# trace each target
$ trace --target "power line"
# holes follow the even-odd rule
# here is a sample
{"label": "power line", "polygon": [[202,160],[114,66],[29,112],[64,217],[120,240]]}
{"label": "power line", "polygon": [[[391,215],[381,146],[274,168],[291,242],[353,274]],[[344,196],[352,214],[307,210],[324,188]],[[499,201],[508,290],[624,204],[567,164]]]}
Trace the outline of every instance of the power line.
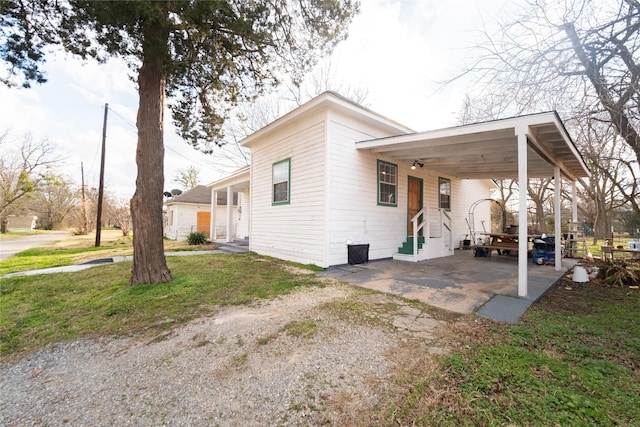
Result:
{"label": "power line", "polygon": [[[211,170],[215,170],[215,168],[211,166],[192,159],[186,156],[169,146],[165,140],[164,145],[166,149],[181,157],[190,162],[205,168],[210,168]],[[119,113],[109,106],[109,110],[113,112],[117,116],[124,122],[130,126],[131,128],[136,129],[136,136],[137,134],[137,126],[132,123]]]}

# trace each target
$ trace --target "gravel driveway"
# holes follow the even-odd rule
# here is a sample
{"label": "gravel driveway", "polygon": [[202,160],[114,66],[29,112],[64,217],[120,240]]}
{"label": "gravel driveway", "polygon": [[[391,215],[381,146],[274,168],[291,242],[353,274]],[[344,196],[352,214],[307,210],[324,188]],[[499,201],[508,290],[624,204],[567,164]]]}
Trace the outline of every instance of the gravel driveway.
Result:
{"label": "gravel driveway", "polygon": [[[227,426],[304,425],[346,425],[356,421],[353,417],[372,407],[377,401],[379,392],[394,375],[394,364],[390,355],[399,344],[412,340],[429,343],[440,322],[401,299],[380,294],[361,293],[354,287],[334,284],[323,288],[311,288],[277,299],[249,306],[224,308],[211,317],[202,318],[153,339],[107,339],[71,342],[52,347],[26,357],[15,364],[0,365],[0,425],[81,425],[104,426],[122,425]],[[329,302],[354,297],[372,307],[387,307],[377,313],[375,322],[345,318],[324,305]],[[395,308],[389,312],[390,302]]]}

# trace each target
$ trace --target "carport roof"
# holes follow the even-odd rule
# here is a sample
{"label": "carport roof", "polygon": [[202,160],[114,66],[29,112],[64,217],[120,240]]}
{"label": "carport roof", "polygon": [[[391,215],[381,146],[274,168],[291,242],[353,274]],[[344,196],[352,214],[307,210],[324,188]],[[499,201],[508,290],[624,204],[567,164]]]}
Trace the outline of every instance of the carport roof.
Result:
{"label": "carport roof", "polygon": [[527,177],[553,177],[555,165],[559,166],[562,174],[572,180],[590,175],[588,169],[557,113],[547,112],[435,130],[357,142],[356,148],[382,154],[399,160],[412,162],[417,159],[427,167],[458,178],[483,179],[498,179],[509,178],[518,179],[518,134],[527,134]]}

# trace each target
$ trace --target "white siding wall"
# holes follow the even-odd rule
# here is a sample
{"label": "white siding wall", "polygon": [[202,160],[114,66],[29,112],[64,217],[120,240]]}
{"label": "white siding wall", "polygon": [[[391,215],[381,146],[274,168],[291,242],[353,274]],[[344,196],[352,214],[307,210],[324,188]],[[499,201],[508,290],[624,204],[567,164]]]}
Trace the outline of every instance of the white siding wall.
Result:
{"label": "white siding wall", "polygon": [[[471,204],[476,201],[482,199],[490,198],[491,194],[491,189],[496,187],[488,180],[463,180],[454,182],[452,179],[452,208],[460,213],[454,217],[454,245],[457,249],[460,245],[460,241],[464,240],[465,236],[469,234],[469,228],[466,221]],[[491,232],[491,202],[486,201],[477,205],[474,211],[475,225],[476,234],[482,232],[482,221],[484,221],[487,232]]]}
{"label": "white siding wall", "polygon": [[165,230],[165,237],[174,240],[186,240],[187,236],[192,232],[195,232],[197,228],[197,212],[203,211],[206,212],[210,211],[209,205],[179,205],[169,205],[167,208],[167,218],[171,216],[170,212],[173,211],[173,223],[171,224],[167,223]]}
{"label": "white siding wall", "polygon": [[[389,258],[396,251],[406,233],[406,207],[407,193],[406,170],[408,166],[399,162],[394,159],[376,155],[367,151],[360,151],[355,148],[355,142],[390,135],[381,131],[338,115],[333,114],[331,118],[328,156],[330,165],[328,179],[330,187],[328,209],[329,226],[328,241],[328,265],[346,264],[348,254],[347,239],[356,244],[370,244],[369,259]],[[399,169],[398,207],[379,206],[377,202],[377,159],[397,164]]]}
{"label": "white siding wall", "polygon": [[[197,212],[210,212],[210,205],[192,205],[176,204],[167,207],[167,223],[164,234],[166,238],[174,240],[186,240],[188,235],[197,230]],[[226,226],[225,222],[226,214],[226,205],[221,205],[216,207],[216,236],[224,236],[226,232]],[[233,230],[236,230],[238,222],[238,215],[237,206],[234,206],[234,221]],[[168,220],[172,210],[173,212],[173,224],[169,224]]]}
{"label": "white siding wall", "polygon": [[[357,244],[370,243],[369,259],[390,258],[405,241],[407,233],[407,196],[409,175],[423,179],[424,205],[434,209],[438,207],[438,176],[452,179],[452,204],[453,248],[457,248],[468,231],[465,220],[470,204],[477,199],[489,197],[488,181],[461,181],[429,168],[410,170],[411,161],[404,162],[355,148],[355,141],[391,136],[388,132],[333,111],[315,113],[253,143],[251,148],[250,237],[251,250],[266,255],[303,263],[311,263],[324,267],[347,263],[347,241]],[[377,202],[377,159],[398,165],[398,207],[379,206]],[[287,158],[291,159],[290,204],[272,206],[272,165]],[[431,258],[451,254],[444,246],[444,232],[443,237],[429,240]],[[483,218],[490,224],[490,208],[488,203],[475,211],[477,226]]]}
{"label": "white siding wall", "polygon": [[[325,189],[324,185],[325,147],[325,130],[324,113],[305,118],[254,144],[251,149],[251,225],[250,246],[252,250],[262,254],[302,263],[313,263],[321,266],[325,265],[324,254],[324,236],[325,232],[324,209]],[[272,165],[287,158],[291,160],[290,191],[290,203],[272,206]]]}
{"label": "white siding wall", "polygon": [[[426,167],[410,170],[411,162],[405,162],[366,151],[360,151],[355,148],[355,141],[383,137],[388,135],[333,114],[330,124],[330,141],[328,150],[329,166],[329,193],[327,214],[330,222],[328,237],[328,266],[347,263],[347,240],[357,244],[370,244],[369,259],[390,258],[406,240],[407,229],[408,176],[423,179],[423,205],[432,210],[432,219],[440,219],[436,210],[439,206],[438,177],[451,179],[452,192],[451,196],[452,210],[448,212],[452,219],[452,248],[458,248],[460,242],[468,231],[465,220],[470,204],[479,198],[490,197],[488,181],[462,181]],[[377,204],[377,160],[385,161],[398,165],[398,207],[381,206]],[[447,231],[443,229],[442,237],[428,239],[426,249],[430,258],[450,255]],[[490,205],[478,207],[475,212],[477,228],[483,218],[490,225]]]}

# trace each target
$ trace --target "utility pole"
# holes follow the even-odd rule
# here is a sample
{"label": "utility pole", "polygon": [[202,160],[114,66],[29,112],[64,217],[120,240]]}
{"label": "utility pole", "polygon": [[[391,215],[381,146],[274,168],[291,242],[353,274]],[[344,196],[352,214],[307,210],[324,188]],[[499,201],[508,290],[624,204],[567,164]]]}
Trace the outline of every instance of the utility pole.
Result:
{"label": "utility pole", "polygon": [[99,247],[101,238],[102,214],[103,197],[104,185],[104,171],[105,159],[106,137],[107,120],[108,108],[108,103],[105,103],[104,112],[102,143],[101,165],[100,172],[99,193],[98,197],[97,216],[96,232],[95,247]]}
{"label": "utility pole", "polygon": [[82,233],[83,235],[88,233],[88,225],[86,205],[85,188],[84,173],[83,166],[83,162],[81,162],[81,169],[82,191],[82,215],[83,219],[82,228]]}

